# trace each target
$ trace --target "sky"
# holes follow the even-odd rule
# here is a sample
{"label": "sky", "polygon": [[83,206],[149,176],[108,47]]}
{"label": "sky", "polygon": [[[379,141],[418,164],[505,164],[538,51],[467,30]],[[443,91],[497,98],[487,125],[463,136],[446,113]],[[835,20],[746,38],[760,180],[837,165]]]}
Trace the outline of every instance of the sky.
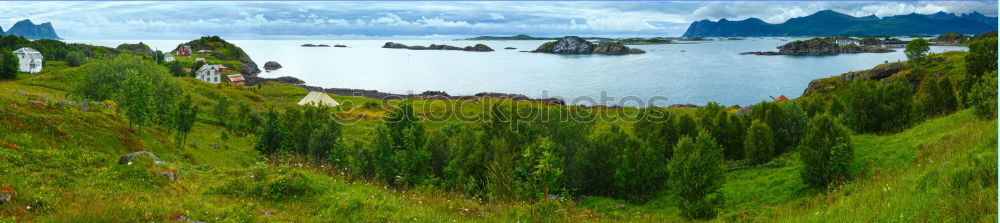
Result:
{"label": "sky", "polygon": [[632,2],[453,2],[443,1],[421,2],[253,2],[231,1],[198,2],[0,2],[0,26],[5,30],[19,20],[30,19],[36,23],[51,22],[59,35],[65,39],[89,40],[100,39],[190,39],[206,35],[218,35],[228,39],[375,39],[389,37],[437,38],[441,39],[487,35],[507,35],[526,34],[536,36],[556,36],[573,35],[615,37],[654,36],[681,36],[691,22],[704,19],[715,20],[721,19],[738,20],[753,17],[772,23],[781,23],[790,18],[806,16],[818,11],[828,9],[855,16],[875,15],[879,17],[913,13],[929,14],[941,11],[959,14],[977,11],[988,16],[997,16],[997,1],[969,1],[831,2],[821,1],[765,2],[759,1],[737,2],[709,1],[654,2],[650,1]]}

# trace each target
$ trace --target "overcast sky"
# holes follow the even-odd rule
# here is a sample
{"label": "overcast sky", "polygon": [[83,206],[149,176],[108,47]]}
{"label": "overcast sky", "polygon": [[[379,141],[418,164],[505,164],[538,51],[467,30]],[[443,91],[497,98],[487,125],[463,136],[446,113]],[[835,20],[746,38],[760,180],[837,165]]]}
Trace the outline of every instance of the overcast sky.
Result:
{"label": "overcast sky", "polygon": [[31,19],[34,23],[52,22],[58,34],[65,39],[190,39],[205,35],[217,35],[234,39],[283,39],[302,38],[365,39],[391,37],[451,38],[457,36],[502,35],[526,34],[540,36],[584,35],[589,36],[680,36],[691,22],[704,19],[716,20],[722,18],[734,20],[756,17],[770,23],[781,23],[790,18],[805,16],[820,10],[830,9],[855,16],[875,15],[881,17],[915,12],[925,14],[941,11],[959,14],[977,11],[988,16],[997,16],[997,1],[866,2],[719,2],[447,2],[228,2],[0,2],[0,27],[7,29],[21,19]]}

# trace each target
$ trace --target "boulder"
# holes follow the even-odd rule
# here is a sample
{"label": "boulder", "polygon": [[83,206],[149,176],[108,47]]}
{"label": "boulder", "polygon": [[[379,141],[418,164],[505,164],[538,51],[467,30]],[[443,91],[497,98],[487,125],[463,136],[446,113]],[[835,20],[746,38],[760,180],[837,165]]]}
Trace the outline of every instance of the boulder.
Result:
{"label": "boulder", "polygon": [[163,163],[160,159],[153,154],[153,153],[145,151],[139,151],[141,152],[137,152],[131,153],[121,156],[118,163],[123,165],[131,162],[137,157],[145,155],[145,156],[149,156],[154,162],[154,164],[158,164]]}
{"label": "boulder", "polygon": [[88,111],[90,110],[90,106],[88,101],[87,99],[83,99],[80,104],[80,110],[83,111]]}
{"label": "boulder", "polygon": [[283,67],[277,62],[275,61],[269,61],[264,64],[264,69],[268,71],[275,70]]}
{"label": "boulder", "polygon": [[0,205],[4,204],[11,201],[17,193],[13,189],[8,187],[4,189],[0,189]]}

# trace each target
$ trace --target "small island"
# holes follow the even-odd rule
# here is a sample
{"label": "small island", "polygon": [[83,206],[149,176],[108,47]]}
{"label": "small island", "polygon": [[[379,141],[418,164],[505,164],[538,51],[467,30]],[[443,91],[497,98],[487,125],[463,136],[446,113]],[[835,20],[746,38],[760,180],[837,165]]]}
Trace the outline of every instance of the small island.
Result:
{"label": "small island", "polygon": [[404,44],[392,42],[386,42],[381,48],[399,49],[420,50],[454,50],[476,52],[490,52],[495,50],[483,44],[477,44],[473,46],[459,47],[447,45],[443,45],[432,44],[428,46],[408,46]]}
{"label": "small island", "polygon": [[482,36],[464,39],[467,40],[556,40],[559,38],[553,38],[535,37],[523,34],[512,36],[507,37],[501,36]]}
{"label": "small island", "polygon": [[886,47],[886,43],[869,43],[857,39],[849,38],[815,38],[808,40],[802,40],[794,41],[778,47],[779,51],[755,52],[746,52],[740,54],[742,55],[830,55],[852,53],[887,53],[896,51]]}
{"label": "small island", "polygon": [[544,43],[535,50],[529,52],[538,53],[565,54],[601,54],[612,55],[635,54],[642,54],[646,51],[625,46],[622,42],[614,41],[601,41],[596,44],[576,36],[566,36],[556,41]]}
{"label": "small island", "polygon": [[330,47],[329,45],[325,44],[304,44],[300,46],[304,47]]}
{"label": "small island", "polygon": [[275,70],[282,68],[282,67],[278,62],[274,61],[269,61],[264,64],[264,68],[266,71],[270,71]]}
{"label": "small island", "polygon": [[335,46],[333,47],[344,48],[348,46],[340,44],[335,44],[337,45],[333,45]]}

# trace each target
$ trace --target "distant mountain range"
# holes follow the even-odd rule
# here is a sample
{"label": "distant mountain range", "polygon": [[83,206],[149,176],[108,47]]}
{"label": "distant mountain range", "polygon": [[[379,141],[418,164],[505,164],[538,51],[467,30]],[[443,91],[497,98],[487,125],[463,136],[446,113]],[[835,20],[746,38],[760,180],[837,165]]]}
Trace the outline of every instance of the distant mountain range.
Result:
{"label": "distant mountain range", "polygon": [[21,36],[27,39],[61,39],[56,33],[50,22],[47,22],[37,25],[28,19],[26,19],[18,22],[13,25],[9,30],[5,31],[0,30],[0,34],[7,35],[16,35]]}
{"label": "distant mountain range", "polygon": [[918,14],[914,13],[905,15],[887,16],[880,19],[873,15],[862,17],[856,17],[829,10],[823,10],[808,16],[793,18],[781,24],[770,24],[756,18],[750,18],[738,21],[730,21],[723,18],[715,22],[707,20],[697,21],[691,24],[683,36],[688,37],[737,37],[780,36],[838,36],[843,35],[852,36],[887,35],[935,35],[947,32],[953,32],[967,34],[977,34],[997,29],[998,21],[996,17],[988,17],[976,12],[958,15],[951,13],[940,12],[932,14]]}

